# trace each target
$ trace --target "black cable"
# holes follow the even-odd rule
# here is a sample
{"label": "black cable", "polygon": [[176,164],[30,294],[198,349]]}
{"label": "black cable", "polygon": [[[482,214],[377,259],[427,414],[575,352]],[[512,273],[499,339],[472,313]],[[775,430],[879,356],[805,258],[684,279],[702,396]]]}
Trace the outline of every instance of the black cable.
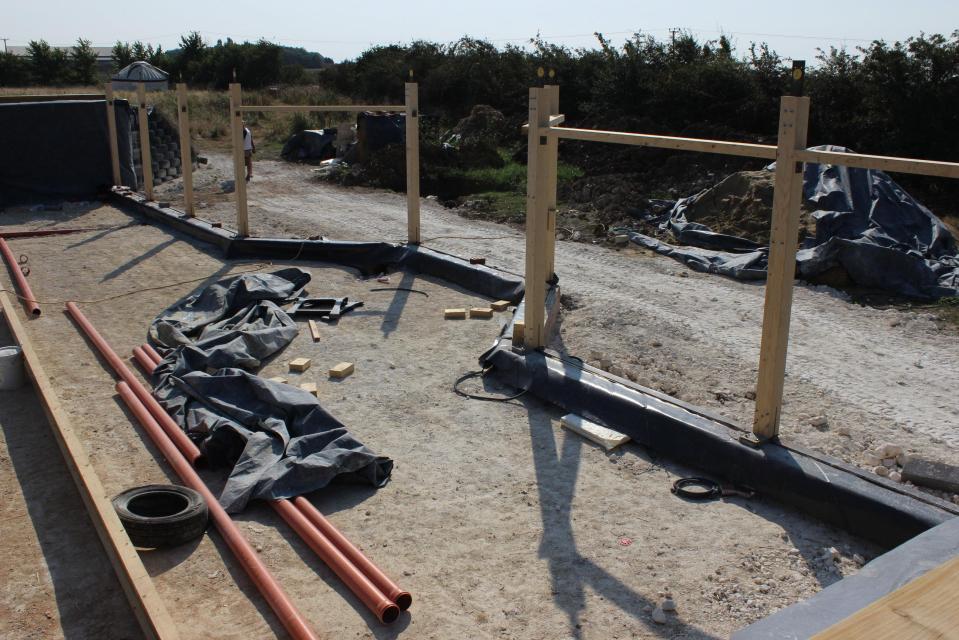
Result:
{"label": "black cable", "polygon": [[459,377],[453,384],[452,389],[456,394],[469,399],[497,402],[505,402],[516,399],[527,393],[528,389],[523,389],[517,393],[511,396],[498,397],[492,396],[472,394],[461,390],[459,387],[460,384],[469,379],[483,376],[489,369],[468,372]]}
{"label": "black cable", "polygon": [[401,287],[390,287],[386,288],[375,288],[368,290],[372,292],[385,291],[404,291],[422,294],[427,297],[430,295],[427,292],[411,288]]}
{"label": "black cable", "polygon": [[[671,491],[675,494],[681,497],[693,500],[706,500],[722,496],[722,491],[719,483],[705,478],[695,477],[688,477],[676,480],[673,485]],[[692,489],[686,487],[696,487]]]}

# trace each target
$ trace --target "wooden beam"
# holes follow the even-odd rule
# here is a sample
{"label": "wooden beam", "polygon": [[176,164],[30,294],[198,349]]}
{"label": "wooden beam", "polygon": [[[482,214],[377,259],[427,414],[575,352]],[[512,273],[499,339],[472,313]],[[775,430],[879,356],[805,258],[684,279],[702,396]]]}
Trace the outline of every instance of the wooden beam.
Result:
{"label": "wooden beam", "polygon": [[548,192],[547,153],[548,138],[546,132],[549,114],[549,98],[546,88],[532,87],[529,93],[528,166],[527,192],[526,233],[524,344],[527,348],[534,349],[545,347],[545,316],[547,240],[546,235],[548,224],[547,211],[549,200]]}
{"label": "wooden beam", "polygon": [[250,236],[249,226],[245,174],[243,127],[241,112],[242,108],[242,101],[241,84],[233,82],[229,84],[230,107],[230,115],[235,183],[236,210],[237,218],[237,232],[239,236]]}
{"label": "wooden beam", "polygon": [[[555,258],[558,170],[558,139],[554,136],[549,136],[547,140],[545,155],[546,187],[547,196],[546,215],[547,223],[545,245],[545,269],[547,280],[552,282],[555,272]],[[564,116],[556,116],[559,110],[559,85],[547,85],[545,88],[548,101],[547,112],[548,116],[547,123],[552,123],[557,117],[561,118]]]}
{"label": "wooden beam", "polygon": [[108,130],[108,141],[111,163],[112,178],[114,186],[121,186],[122,182],[120,170],[114,102],[114,94],[111,82],[108,80],[105,86],[105,96],[106,114]]}
{"label": "wooden beam", "polygon": [[181,166],[185,203],[185,211],[188,216],[193,217],[195,212],[193,186],[191,140],[187,87],[186,83],[177,83],[176,87],[180,152]]}
{"label": "wooden beam", "polygon": [[421,240],[420,209],[420,173],[419,140],[418,83],[405,83],[406,137],[406,177],[408,220],[408,244],[419,244]]}
{"label": "wooden beam", "polygon": [[959,637],[959,557],[955,557],[865,607],[851,616],[814,636],[812,640],[835,640],[851,638],[868,638],[872,640],[936,640]]}
{"label": "wooden beam", "polygon": [[148,201],[153,201],[153,176],[149,134],[145,87],[144,83],[140,82],[137,87],[139,136],[140,140],[142,173],[143,181],[143,191]]}
{"label": "wooden beam", "polygon": [[7,294],[0,292],[0,306],[13,337],[22,349],[27,371],[33,382],[59,447],[102,544],[137,619],[146,637],[161,640],[177,640],[179,634],[136,550],[126,533],[80,441],[73,430],[71,423],[58,398],[33,346],[32,342]]}
{"label": "wooden beam", "polygon": [[806,146],[809,105],[809,98],[783,96],[781,102],[778,147],[766,287],[753,433],[760,441],[775,438],[779,431],[789,332],[797,247],[799,219],[803,187],[803,163],[797,160],[797,152]]}
{"label": "wooden beam", "polygon": [[802,162],[839,165],[860,168],[951,178],[959,178],[959,163],[924,160],[837,152],[806,150],[800,150],[796,155],[798,160]]}
{"label": "wooden beam", "polygon": [[654,135],[558,127],[550,127],[548,131],[549,135],[566,139],[602,142],[719,154],[746,157],[752,157],[771,160],[776,158],[777,146],[767,145]]}
{"label": "wooden beam", "polygon": [[407,109],[406,105],[240,105],[239,110],[243,112],[357,112],[374,111],[403,112]]}

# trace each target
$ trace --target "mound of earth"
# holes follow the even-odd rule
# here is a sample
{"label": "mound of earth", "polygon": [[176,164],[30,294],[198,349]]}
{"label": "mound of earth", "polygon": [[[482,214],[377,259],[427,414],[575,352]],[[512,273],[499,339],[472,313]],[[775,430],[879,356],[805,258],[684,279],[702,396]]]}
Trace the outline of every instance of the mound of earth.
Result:
{"label": "mound of earth", "polygon": [[[699,194],[687,206],[684,213],[687,221],[705,225],[715,232],[747,238],[761,244],[768,244],[769,240],[775,179],[774,172],[766,170],[754,171],[743,171],[731,174],[715,186]],[[801,208],[799,240],[808,235],[815,235],[815,222],[810,214],[816,207],[804,202]]]}

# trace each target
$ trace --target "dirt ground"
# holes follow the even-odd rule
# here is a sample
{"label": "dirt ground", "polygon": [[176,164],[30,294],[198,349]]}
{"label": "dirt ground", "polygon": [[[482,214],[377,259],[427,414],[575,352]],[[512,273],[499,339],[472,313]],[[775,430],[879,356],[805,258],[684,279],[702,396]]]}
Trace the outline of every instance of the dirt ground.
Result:
{"label": "dirt ground", "polygon": [[[392,626],[381,626],[266,506],[254,505],[236,519],[320,636],[332,638],[720,638],[841,578],[881,550],[763,499],[689,503],[670,495],[671,480],[690,473],[631,443],[611,455],[559,427],[560,412],[529,397],[509,403],[476,402],[451,393],[452,380],[477,366],[476,357],[490,344],[505,319],[444,321],[444,307],[478,305],[484,299],[436,279],[404,273],[393,274],[391,285],[420,288],[430,295],[368,291],[378,286],[347,269],[308,263],[315,295],[347,295],[367,304],[335,325],[322,325],[322,339],[314,344],[305,326],[295,342],[263,369],[262,374],[318,383],[320,402],[371,448],[396,460],[392,481],[383,489],[335,486],[308,496],[347,535],[415,597],[413,607]],[[166,466],[116,399],[112,376],[64,314],[62,301],[74,298],[121,355],[144,341],[149,321],[169,305],[215,279],[264,264],[223,261],[205,247],[106,206],[90,205],[43,212],[7,211],[0,219],[6,229],[51,226],[104,227],[89,233],[11,241],[15,252],[29,257],[31,283],[45,310],[41,318],[25,322],[106,491],[114,493],[133,485],[173,480]],[[167,551],[143,552],[144,561],[184,638],[266,638],[285,634],[214,531],[194,544]],[[401,231],[397,196],[370,192],[351,199],[346,192],[330,190],[342,207],[334,215],[305,201],[268,221],[260,204],[254,212],[255,228],[275,233],[305,225],[329,234],[339,224],[364,237],[388,227],[395,238]],[[0,585],[0,624],[6,638],[27,638],[58,633],[46,614],[63,619],[88,593],[65,588],[39,607],[16,607],[22,579]],[[608,305],[588,330],[586,314],[571,309],[565,320],[562,340],[571,345],[590,330],[594,338],[629,325],[631,338],[648,336],[644,324],[623,325]],[[512,267],[523,258],[502,253],[511,243],[465,245]],[[651,608],[668,592],[679,607],[663,626],[651,621]],[[3,536],[0,572],[7,576],[19,565],[18,550]],[[356,374],[338,383],[327,379],[325,369],[342,360],[356,363]],[[303,375],[287,374],[286,361],[295,356],[313,357],[313,367]],[[427,234],[448,232],[453,220],[437,224],[436,210],[425,208]],[[596,273],[615,254],[584,247],[596,253]],[[223,474],[209,470],[204,476],[217,491]],[[16,478],[3,476],[4,495],[17,490]],[[8,526],[31,527],[21,509]],[[381,207],[378,225],[359,214]],[[630,256],[631,264],[655,265],[650,257]],[[671,309],[661,301],[649,300],[646,307]],[[673,280],[682,286],[699,281],[693,277]],[[57,559],[41,548],[47,566]],[[135,289],[140,293],[97,302]],[[565,244],[559,260],[571,260]]]}

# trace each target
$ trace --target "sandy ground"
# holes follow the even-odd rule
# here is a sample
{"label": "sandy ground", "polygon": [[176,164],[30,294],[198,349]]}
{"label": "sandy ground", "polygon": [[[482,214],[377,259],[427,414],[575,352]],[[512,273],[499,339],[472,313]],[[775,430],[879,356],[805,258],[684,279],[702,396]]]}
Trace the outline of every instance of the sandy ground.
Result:
{"label": "sandy ground", "polygon": [[[808,596],[857,568],[856,553],[868,560],[880,550],[760,498],[690,504],[669,494],[672,479],[692,473],[631,444],[611,455],[560,428],[558,411],[529,397],[508,404],[469,401],[450,392],[453,379],[477,366],[476,357],[490,344],[504,319],[443,321],[442,308],[480,304],[483,299],[431,278],[393,273],[392,285],[420,288],[430,295],[369,292],[374,285],[346,269],[305,263],[314,278],[311,290],[317,295],[346,295],[367,305],[323,330],[322,340],[313,344],[305,327],[294,343],[265,367],[262,374],[318,383],[320,401],[370,447],[396,460],[392,482],[380,490],[336,486],[308,497],[379,565],[414,594],[414,607],[392,626],[382,627],[266,507],[253,505],[237,519],[266,562],[323,638],[720,638],[758,618]],[[107,492],[115,493],[130,486],[172,480],[165,465],[117,401],[111,376],[62,311],[62,300],[78,298],[87,315],[122,355],[144,341],[149,320],[172,303],[224,274],[258,267],[257,263],[226,263],[196,244],[103,205],[46,212],[7,211],[0,221],[9,226],[104,226],[98,231],[68,236],[15,240],[14,251],[29,256],[32,286],[44,305],[44,315],[26,323]],[[144,561],[184,638],[266,638],[285,634],[213,531],[196,543],[164,552],[143,552]],[[396,196],[369,192],[353,199],[334,189],[327,194],[341,203],[342,227],[375,235],[359,212],[380,205],[379,228],[399,227]],[[45,607],[0,610],[4,638],[48,637]],[[522,256],[507,253],[511,242],[460,245],[469,253],[483,253],[513,267]],[[44,606],[56,608],[61,619],[88,594],[65,588]],[[606,261],[627,259],[589,247],[561,246],[560,262],[571,262],[576,251],[593,251],[598,274]],[[679,606],[664,626],[651,622],[651,607],[670,592]],[[454,217],[439,225],[435,209],[426,207],[427,233],[466,228],[469,223]],[[308,201],[295,212],[291,201],[269,226],[305,224]],[[327,380],[325,369],[343,360],[355,362],[357,373],[340,383]],[[313,357],[313,368],[300,376],[286,373],[286,361],[295,356]],[[17,549],[3,537],[0,572],[10,573]],[[2,582],[0,602],[14,602],[19,583]],[[674,266],[630,256],[630,264],[647,265],[653,274]],[[704,287],[726,281],[692,278],[674,281]],[[312,225],[333,229],[326,208]],[[570,312],[563,338],[574,335],[576,310]],[[264,212],[255,210],[256,229],[268,228]],[[223,477],[213,470],[205,475],[216,489]],[[43,562],[51,565],[56,556],[42,548]],[[141,293],[96,302],[135,289]],[[353,207],[353,224],[346,222],[346,206]],[[30,528],[21,511],[16,527]],[[154,289],[183,279],[198,281]],[[7,476],[5,493],[17,487]],[[625,292],[611,303],[624,304]]]}
{"label": "sandy ground", "polygon": [[[635,248],[617,249],[582,243],[558,242],[555,265],[566,299],[559,334],[552,346],[687,401],[710,408],[744,425],[751,425],[765,286],[694,272],[674,260]],[[959,379],[959,337],[954,327],[941,327],[932,314],[862,307],[834,289],[799,284],[795,289],[782,425],[783,438],[858,464],[864,450],[889,441],[913,451],[959,463],[959,406],[955,402],[955,381]],[[318,234],[337,239],[405,241],[405,195],[365,189],[345,189],[312,180],[309,167],[271,161],[258,163],[248,194],[252,234],[300,237]],[[427,245],[462,256],[485,256],[488,264],[523,274],[525,246],[522,234],[511,227],[466,218],[425,198],[422,204],[423,237]],[[226,156],[213,154],[209,165],[197,173],[199,215],[235,226],[234,204],[221,191],[232,184],[232,166]],[[176,201],[179,181],[160,189]],[[812,427],[812,418],[826,416],[827,426]]]}

